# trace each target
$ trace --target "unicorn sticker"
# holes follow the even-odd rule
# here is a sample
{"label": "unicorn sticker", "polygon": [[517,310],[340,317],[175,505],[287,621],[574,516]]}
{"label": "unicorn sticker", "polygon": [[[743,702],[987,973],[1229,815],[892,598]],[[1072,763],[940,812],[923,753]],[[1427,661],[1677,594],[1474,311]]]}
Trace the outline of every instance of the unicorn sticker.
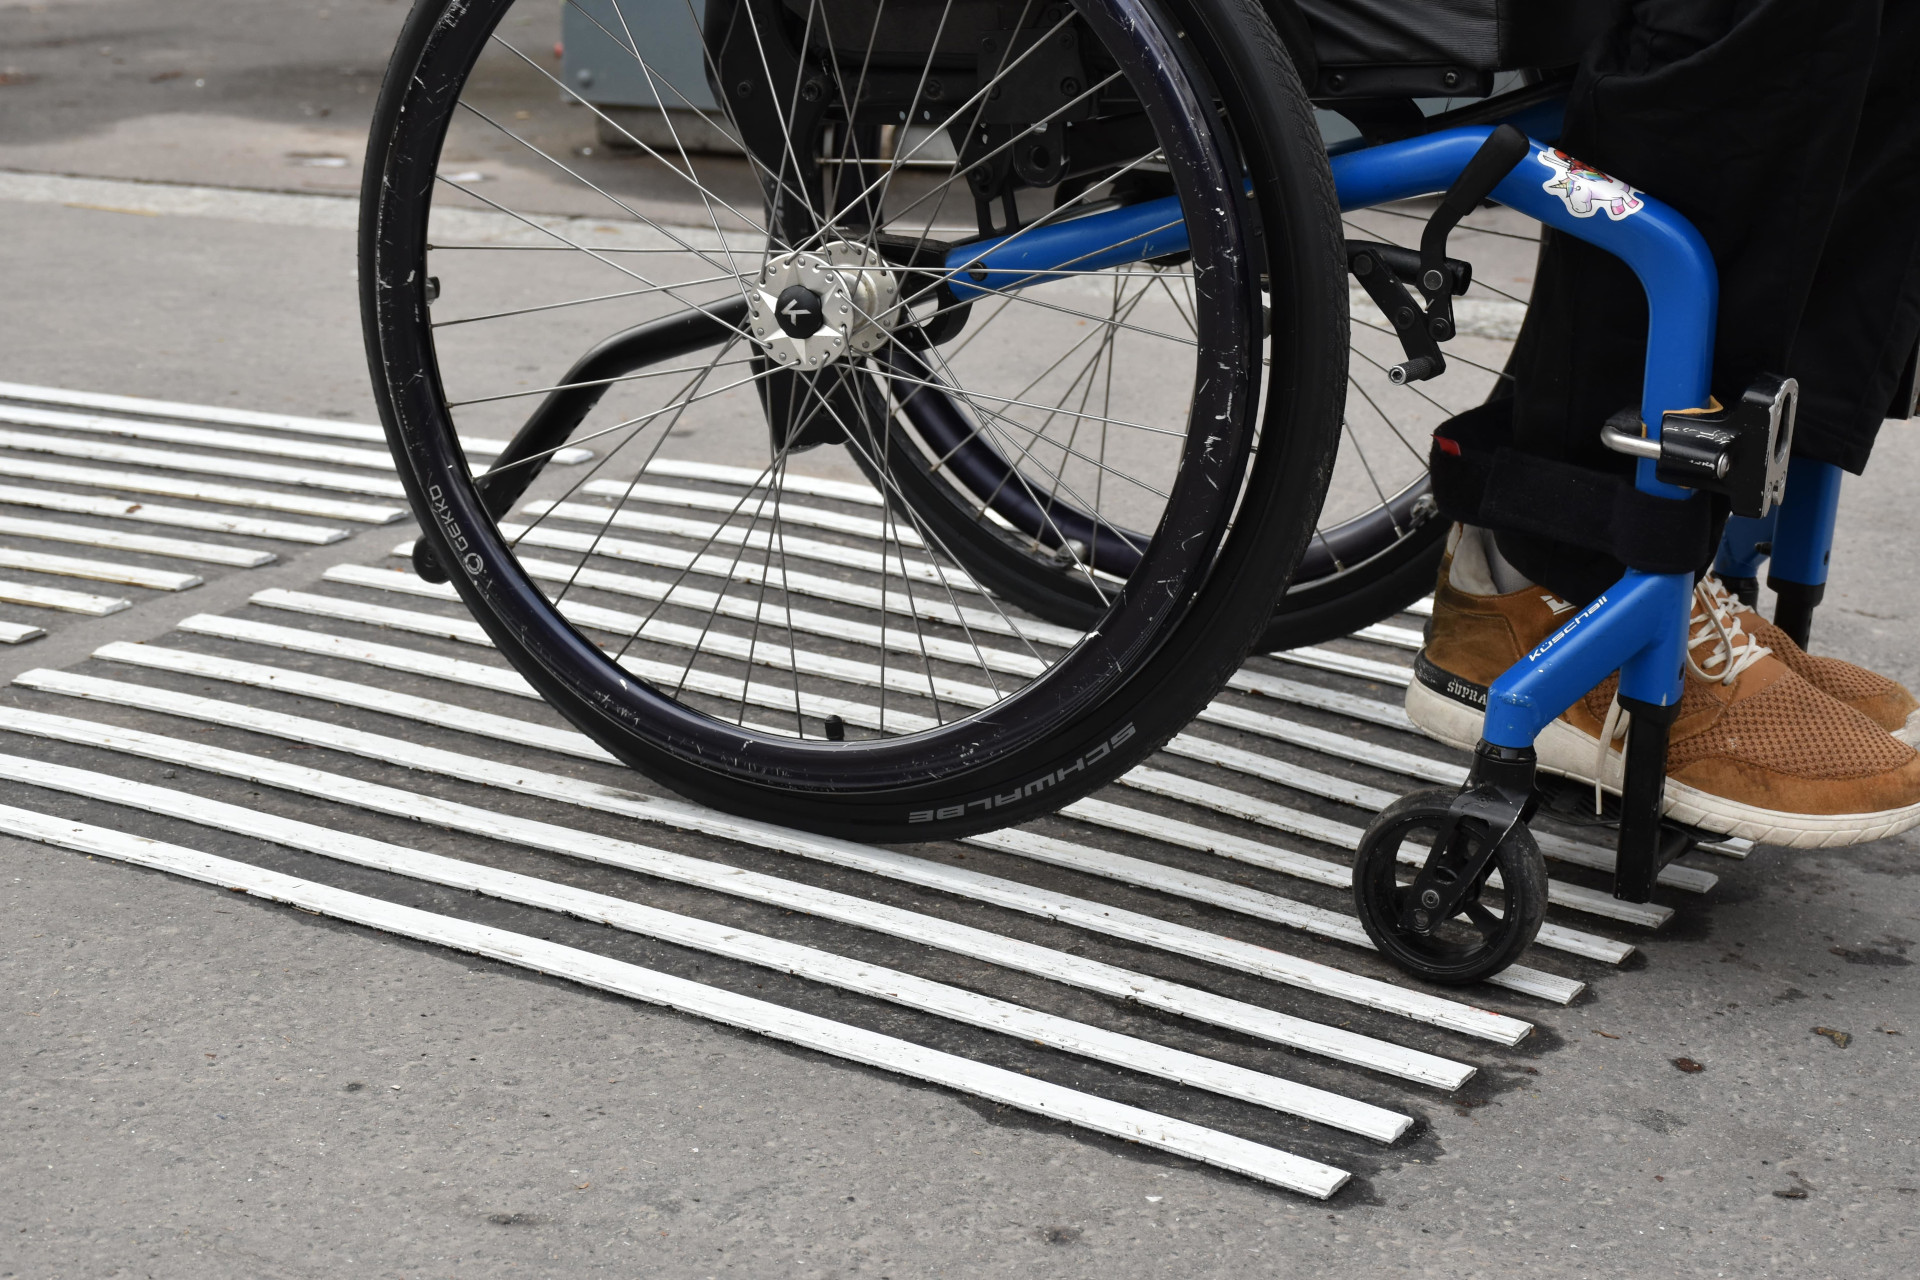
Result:
{"label": "unicorn sticker", "polygon": [[1610,219],[1618,221],[1644,208],[1644,202],[1631,186],[1575,159],[1563,151],[1556,148],[1539,150],[1535,158],[1554,173],[1542,186],[1545,190],[1559,196],[1573,217],[1590,218],[1598,210],[1604,210]]}

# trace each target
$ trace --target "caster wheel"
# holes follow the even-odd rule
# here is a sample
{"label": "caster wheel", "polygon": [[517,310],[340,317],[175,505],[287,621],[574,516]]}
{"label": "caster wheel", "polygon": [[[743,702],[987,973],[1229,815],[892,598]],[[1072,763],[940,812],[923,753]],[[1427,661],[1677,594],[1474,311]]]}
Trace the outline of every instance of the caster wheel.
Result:
{"label": "caster wheel", "polygon": [[[1353,889],[1359,919],[1382,954],[1411,975],[1442,985],[1466,985],[1483,979],[1513,964],[1532,942],[1542,924],[1547,896],[1547,876],[1542,855],[1524,823],[1515,823],[1495,848],[1488,848],[1501,832],[1484,819],[1451,813],[1456,791],[1436,789],[1413,793],[1383,810],[1366,831],[1356,856]],[[1418,856],[1408,862],[1419,881],[1402,884],[1399,869],[1404,844]],[[1487,901],[1488,879],[1498,870],[1500,900]]]}

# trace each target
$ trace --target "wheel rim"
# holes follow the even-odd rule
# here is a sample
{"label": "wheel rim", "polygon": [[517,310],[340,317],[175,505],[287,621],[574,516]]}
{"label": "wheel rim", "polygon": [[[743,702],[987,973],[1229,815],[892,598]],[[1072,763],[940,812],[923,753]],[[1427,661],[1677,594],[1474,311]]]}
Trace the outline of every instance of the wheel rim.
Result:
{"label": "wheel rim", "polygon": [[[1413,886],[1398,883],[1398,851],[1410,841],[1423,850],[1431,849],[1446,812],[1441,808],[1406,815],[1386,828],[1368,834],[1366,863],[1360,870],[1361,907],[1376,940],[1391,957],[1421,973],[1441,979],[1473,974],[1511,952],[1526,924],[1520,915],[1486,900],[1486,879],[1504,860],[1505,850],[1490,861],[1478,884],[1470,888],[1454,915],[1434,922],[1427,931],[1417,931],[1404,924],[1413,906]],[[1493,834],[1483,821],[1460,817],[1457,836],[1484,844]]]}
{"label": "wheel rim", "polygon": [[[1473,284],[1454,304],[1458,335],[1443,348],[1448,370],[1435,379],[1403,385],[1392,384],[1386,371],[1406,358],[1391,326],[1355,282],[1350,282],[1352,342],[1348,365],[1348,404],[1334,473],[1316,530],[1281,610],[1309,608],[1367,588],[1431,547],[1445,532],[1426,482],[1428,438],[1446,420],[1505,392],[1510,380],[1504,371],[1525,315],[1539,248],[1538,225],[1503,208],[1477,210],[1458,226],[1448,252],[1473,264]],[[1347,238],[1415,248],[1431,202],[1410,201],[1343,214]],[[1381,602],[1386,612],[1411,601]]]}
{"label": "wheel rim", "polygon": [[[773,225],[731,299],[623,266],[612,250],[593,252],[395,146],[371,197],[375,337],[405,469],[455,559],[462,590],[497,639],[510,639],[576,702],[672,751],[710,761],[721,722],[742,770],[776,772],[791,785],[843,790],[924,781],[929,739],[954,744],[988,721],[1002,744],[1045,734],[1112,689],[1178,623],[1181,606],[1097,569],[1063,536],[1067,568],[1102,607],[1100,635],[1081,641],[1018,616],[988,594],[970,591],[939,536],[896,504],[861,512],[794,489],[793,453],[818,428],[883,483],[898,471],[889,452],[903,442],[887,398],[909,381],[960,404],[980,435],[1012,457],[1049,461],[1055,491],[1102,515],[1100,528],[1148,527],[1135,576],[1197,581],[1226,533],[1239,487],[1254,432],[1253,291],[1239,208],[1197,198],[1210,180],[1218,190],[1231,165],[1208,134],[1193,78],[1172,47],[1146,39],[1108,77],[1130,89],[1154,127],[1156,146],[1136,159],[1138,172],[1176,143],[1192,165],[1172,182],[1186,207],[1195,260],[1214,270],[1207,286],[1172,268],[1104,273],[1108,313],[1056,299],[1086,295],[1090,282],[1076,277],[997,301],[1001,310],[1061,314],[1101,336],[1091,352],[1079,337],[1008,371],[1008,351],[989,349],[990,322],[916,354],[929,379],[901,360],[880,367],[854,324],[826,340],[783,327],[777,342],[753,328],[672,370],[689,389],[641,414],[623,409],[622,436],[587,423],[574,439],[603,453],[564,489],[496,524],[450,461],[452,429],[510,433],[514,407],[558,384],[509,391],[477,381],[444,334],[516,318],[504,304],[445,318],[446,301],[427,307],[425,280],[451,300],[459,253],[442,230],[430,241],[425,211],[387,194],[430,176],[610,271],[712,318],[721,304],[777,309],[788,288],[807,285],[824,306],[859,291],[882,229],[898,223],[885,185],[866,198],[882,212],[862,234],[845,217],[782,168],[794,155],[756,166]],[[726,509],[666,515],[647,472],[653,462],[689,462],[664,447],[683,420],[712,421],[704,403],[717,372],[731,369],[733,400],[756,396],[768,452],[752,486]],[[1190,381],[1177,420],[1212,414],[1226,429],[1213,447],[1116,408],[1131,372],[1125,345],[1139,339],[1182,352],[1188,370],[1217,359],[1227,375]],[[749,221],[676,145],[714,230],[699,243],[610,194],[607,199],[700,268],[705,288],[745,255],[721,215]],[[879,635],[879,670],[837,657],[831,648],[856,628],[801,579],[835,577],[895,624]],[[625,640],[606,645],[605,607],[560,611],[611,591],[644,601]],[[1144,0],[1109,0],[1060,21],[1099,33],[1139,19]],[[1128,430],[1151,437],[1152,477],[1105,459],[1106,438]],[[834,177],[868,169],[860,126],[826,133]],[[814,542],[849,550],[836,534],[861,523],[880,542],[878,557],[821,559]],[[802,386],[784,413],[763,390],[816,360],[833,384]],[[855,319],[869,324],[913,297],[906,272],[894,272],[895,297],[853,299]],[[926,238],[941,207],[902,181],[914,231]],[[1004,381],[985,389],[962,360],[971,342]],[[463,100],[458,106],[508,138],[512,128]],[[445,77],[420,89],[422,111],[446,88]],[[1096,420],[1103,439],[1097,450],[1075,433]],[[1096,379],[1107,383],[1098,415],[1086,411]],[[650,556],[653,573],[638,587],[632,565]],[[621,391],[669,379],[651,368]],[[898,139],[887,173],[902,172]],[[972,682],[942,673],[972,667]],[[1074,474],[1093,457],[1091,479]]]}
{"label": "wheel rim", "polygon": [[[1278,612],[1282,616],[1269,643],[1314,643],[1400,610],[1431,584],[1407,577],[1406,569],[1433,556],[1446,529],[1431,495],[1427,474],[1427,442],[1435,428],[1460,413],[1504,393],[1509,381],[1504,371],[1526,312],[1539,246],[1538,226],[1506,209],[1479,210],[1458,226],[1451,252],[1474,263],[1474,283],[1456,305],[1457,337],[1446,346],[1447,372],[1424,382],[1399,386],[1387,372],[1406,357],[1392,328],[1356,284],[1349,289],[1353,339],[1348,361],[1349,398],[1333,477],[1318,523]],[[1429,212],[1422,202],[1410,201],[1348,213],[1343,219],[1348,237],[1416,249],[1419,229]],[[1095,606],[1067,580],[1049,580],[1044,566],[1024,566],[1035,579],[1024,602],[1058,621],[1088,626]],[[999,514],[1017,523],[1020,494],[993,486],[996,474],[1008,464],[995,450],[984,449],[986,456],[967,460],[986,482],[961,488],[993,493]],[[1334,614],[1327,633],[1286,627],[1285,616],[1357,599],[1363,607]],[[1108,540],[1099,567],[1123,573],[1133,549],[1124,537]],[[971,554],[983,565],[994,558],[994,547],[975,545]],[[1378,616],[1363,616],[1368,601]]]}

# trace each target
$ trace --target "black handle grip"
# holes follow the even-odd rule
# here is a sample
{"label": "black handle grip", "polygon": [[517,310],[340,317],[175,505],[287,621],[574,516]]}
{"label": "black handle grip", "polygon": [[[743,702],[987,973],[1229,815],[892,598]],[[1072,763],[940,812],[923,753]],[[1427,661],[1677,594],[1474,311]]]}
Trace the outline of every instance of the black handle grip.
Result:
{"label": "black handle grip", "polygon": [[1494,130],[1450,186],[1423,233],[1421,247],[1422,262],[1437,269],[1444,262],[1447,239],[1451,231],[1466,215],[1474,210],[1529,152],[1531,143],[1526,134],[1512,124],[1503,124]]}

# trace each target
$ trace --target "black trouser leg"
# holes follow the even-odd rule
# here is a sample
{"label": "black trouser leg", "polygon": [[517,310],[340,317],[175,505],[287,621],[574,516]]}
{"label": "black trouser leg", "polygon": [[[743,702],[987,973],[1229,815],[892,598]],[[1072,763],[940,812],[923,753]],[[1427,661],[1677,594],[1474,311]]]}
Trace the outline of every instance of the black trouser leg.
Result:
{"label": "black trouser leg", "polygon": [[[1726,403],[1762,372],[1790,372],[1822,391],[1812,413],[1803,398],[1801,451],[1857,468],[1863,463],[1904,354],[1920,324],[1920,221],[1913,214],[1920,155],[1915,118],[1916,0],[1748,0],[1639,0],[1589,53],[1574,84],[1563,139],[1564,149],[1673,205],[1700,229],[1720,266],[1721,295],[1712,389]],[[1640,401],[1646,319],[1642,287],[1619,260],[1569,237],[1546,237],[1529,317],[1512,356],[1516,444],[1526,451],[1625,473],[1631,464],[1599,445],[1598,427],[1612,412]],[[1570,601],[1588,600],[1617,577],[1622,567],[1609,557],[1538,537],[1500,534],[1498,548],[1517,568]]]}
{"label": "black trouser leg", "polygon": [[1920,0],[1886,3],[1871,79],[1837,209],[1785,369],[1802,384],[1795,452],[1859,473],[1865,468],[1875,436],[1889,412],[1893,390],[1920,337]]}

